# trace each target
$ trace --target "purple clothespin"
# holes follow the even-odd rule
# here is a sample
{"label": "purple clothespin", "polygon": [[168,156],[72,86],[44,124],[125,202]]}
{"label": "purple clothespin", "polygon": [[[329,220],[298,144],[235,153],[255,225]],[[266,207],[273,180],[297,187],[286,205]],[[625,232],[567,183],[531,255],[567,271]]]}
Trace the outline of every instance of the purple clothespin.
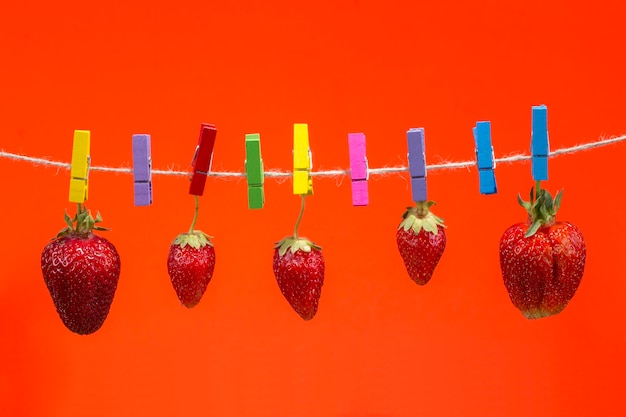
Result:
{"label": "purple clothespin", "polygon": [[133,134],[132,139],[133,169],[134,187],[134,200],[136,206],[147,206],[152,204],[151,162],[151,156],[150,135],[146,134]]}
{"label": "purple clothespin", "polygon": [[424,128],[412,128],[407,131],[409,172],[411,177],[412,195],[414,202],[420,202],[427,201],[426,184],[426,173],[425,150]]}
{"label": "purple clothespin", "polygon": [[368,186],[367,181],[369,177],[368,172],[368,164],[366,154],[366,146],[365,135],[362,133],[352,133],[348,134],[350,162],[350,172],[352,188],[352,200],[354,206],[367,206],[369,202],[368,193]]}

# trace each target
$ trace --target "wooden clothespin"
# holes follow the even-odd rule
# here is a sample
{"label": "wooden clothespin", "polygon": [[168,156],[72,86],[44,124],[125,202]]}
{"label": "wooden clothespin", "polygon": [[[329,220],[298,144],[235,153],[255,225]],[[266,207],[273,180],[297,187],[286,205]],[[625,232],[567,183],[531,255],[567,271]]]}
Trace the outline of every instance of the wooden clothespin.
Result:
{"label": "wooden clothespin", "polygon": [[409,170],[411,178],[412,193],[413,201],[418,202],[427,201],[426,172],[425,149],[424,128],[412,128],[407,131],[408,153],[408,158]]}
{"label": "wooden clothespin", "polygon": [[532,168],[532,176],[535,181],[542,180],[548,180],[549,139],[547,121],[547,107],[543,105],[532,107],[532,119],[531,142]]}
{"label": "wooden clothespin", "polygon": [[151,157],[151,144],[150,135],[146,134],[134,134],[132,137],[133,175],[134,183],[134,201],[136,206],[147,206],[151,205],[153,200],[152,193],[152,179],[151,168],[152,164]]}
{"label": "wooden clothespin", "polygon": [[293,194],[298,195],[313,195],[313,188],[311,175],[312,163],[312,156],[309,145],[308,124],[294,124],[294,147],[293,151],[294,167]]}
{"label": "wooden clothespin", "polygon": [[354,206],[367,206],[369,202],[368,189],[368,180],[369,176],[368,167],[368,163],[366,155],[366,139],[364,133],[348,133],[350,164],[350,173],[352,189],[352,200]]}
{"label": "wooden clothespin", "polygon": [[246,157],[245,162],[246,175],[248,186],[248,205],[250,209],[261,209],[264,205],[264,174],[263,161],[261,156],[260,139],[260,134],[245,134]]}
{"label": "wooden clothespin", "polygon": [[494,170],[496,166],[493,148],[491,138],[491,128],[490,121],[479,121],[473,129],[473,133],[475,144],[475,150],[477,161],[477,165],[479,173],[479,188],[481,194],[493,194],[497,193],[497,187]]}
{"label": "wooden clothespin", "polygon": [[84,203],[88,196],[88,180],[90,161],[90,131],[84,130],[74,130],[73,148],[71,162],[71,173],[69,197],[69,201],[75,203]]}
{"label": "wooden clothespin", "polygon": [[207,176],[211,169],[212,163],[214,146],[216,138],[216,129],[214,125],[202,123],[198,142],[192,162],[193,167],[193,171],[189,190],[189,194],[199,196],[203,195],[205,185]]}

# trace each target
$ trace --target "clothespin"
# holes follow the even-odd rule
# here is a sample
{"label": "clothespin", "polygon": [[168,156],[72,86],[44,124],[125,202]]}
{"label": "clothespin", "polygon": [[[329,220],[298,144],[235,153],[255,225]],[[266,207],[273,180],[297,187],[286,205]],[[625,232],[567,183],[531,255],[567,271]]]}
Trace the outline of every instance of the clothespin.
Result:
{"label": "clothespin", "polygon": [[134,201],[136,206],[148,206],[152,204],[152,178],[151,169],[152,165],[151,156],[151,144],[150,135],[146,134],[134,134],[132,137],[133,175],[134,183]]}
{"label": "clothespin", "polygon": [[260,139],[260,134],[246,134],[245,137],[246,155],[245,166],[248,185],[248,204],[250,209],[258,209],[263,208],[264,202],[264,174],[263,161],[261,156]]}
{"label": "clothespin", "polygon": [[426,173],[425,150],[424,128],[412,128],[407,131],[408,151],[408,156],[409,170],[411,178],[412,193],[413,201],[418,202],[427,201],[426,184]]}
{"label": "clothespin", "polygon": [[368,168],[368,163],[366,155],[366,142],[364,133],[350,133],[348,134],[350,165],[350,172],[352,188],[352,200],[354,206],[367,206],[369,202],[368,193],[368,186],[367,181],[369,177]]}
{"label": "clothespin", "polygon": [[189,194],[198,196],[202,196],[203,194],[207,176],[210,171],[212,164],[214,146],[217,132],[215,126],[207,123],[202,123],[198,142],[192,162],[193,169],[189,191]]}
{"label": "clothespin", "polygon": [[90,131],[82,130],[75,130],[74,133],[73,147],[71,163],[71,175],[70,184],[69,201],[82,204],[88,197],[88,180],[90,161]]}
{"label": "clothespin", "polygon": [[534,181],[543,180],[548,180],[548,168],[549,142],[547,120],[547,107],[543,105],[532,107],[532,120],[531,143],[532,165],[532,173]]}
{"label": "clothespin", "polygon": [[491,128],[490,121],[479,121],[473,129],[475,145],[475,150],[479,175],[479,185],[481,194],[493,194],[497,193],[497,187],[494,170],[496,166],[493,148],[491,138]]}
{"label": "clothespin", "polygon": [[294,169],[293,192],[296,195],[312,195],[313,193],[312,179],[310,175],[312,167],[312,157],[309,145],[308,124],[294,124],[294,147],[293,151],[294,163]]}

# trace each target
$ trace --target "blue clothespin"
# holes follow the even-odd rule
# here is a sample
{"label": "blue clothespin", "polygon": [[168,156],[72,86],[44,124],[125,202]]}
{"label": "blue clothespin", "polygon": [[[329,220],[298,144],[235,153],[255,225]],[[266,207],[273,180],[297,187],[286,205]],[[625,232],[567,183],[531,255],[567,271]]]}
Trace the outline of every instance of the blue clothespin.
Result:
{"label": "blue clothespin", "polygon": [[412,128],[407,131],[408,155],[409,170],[411,178],[412,193],[413,201],[418,202],[427,201],[426,184],[426,173],[425,150],[424,128]]}
{"label": "blue clothespin", "polygon": [[549,142],[547,120],[547,107],[543,105],[532,107],[532,120],[531,143],[532,165],[532,176],[535,181],[542,180],[548,180],[548,168]]}
{"label": "blue clothespin", "polygon": [[473,129],[475,145],[475,149],[479,174],[479,186],[481,194],[493,194],[497,193],[497,187],[494,170],[496,166],[491,138],[491,128],[490,121],[479,121]]}

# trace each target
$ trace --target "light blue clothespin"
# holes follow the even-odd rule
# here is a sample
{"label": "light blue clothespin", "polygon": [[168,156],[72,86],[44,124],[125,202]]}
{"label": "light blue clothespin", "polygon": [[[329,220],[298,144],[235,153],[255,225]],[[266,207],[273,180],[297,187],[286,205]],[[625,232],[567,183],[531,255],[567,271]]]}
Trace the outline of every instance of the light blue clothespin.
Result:
{"label": "light blue clothespin", "polygon": [[543,105],[532,107],[532,120],[531,143],[532,165],[532,176],[535,181],[544,180],[548,180],[548,168],[549,142],[547,120],[547,107]]}
{"label": "light blue clothespin", "polygon": [[475,145],[475,149],[479,174],[479,188],[481,194],[493,194],[497,193],[497,187],[494,170],[496,165],[495,161],[493,148],[491,140],[491,128],[490,121],[479,121],[473,129]]}

